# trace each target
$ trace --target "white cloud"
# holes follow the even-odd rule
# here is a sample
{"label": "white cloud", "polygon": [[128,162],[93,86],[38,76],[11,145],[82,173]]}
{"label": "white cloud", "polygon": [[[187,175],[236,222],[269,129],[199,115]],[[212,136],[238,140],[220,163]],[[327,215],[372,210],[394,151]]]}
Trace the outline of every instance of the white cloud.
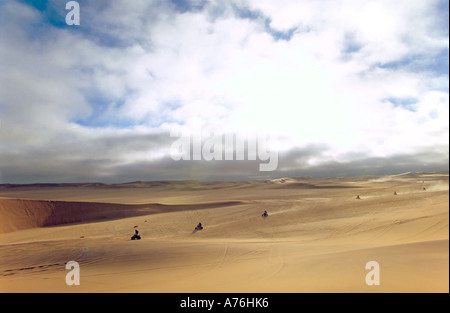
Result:
{"label": "white cloud", "polygon": [[[82,5],[82,26],[78,28],[57,27],[48,23],[43,13],[11,0],[0,6],[2,21],[0,56],[1,72],[0,116],[2,125],[0,133],[0,154],[25,151],[31,146],[37,150],[58,149],[56,139],[84,145],[76,159],[89,159],[94,150],[93,142],[120,140],[124,134],[139,136],[144,134],[169,133],[171,127],[191,128],[209,124],[219,131],[271,130],[279,140],[280,152],[287,153],[315,145],[327,147],[302,165],[325,164],[331,160],[348,161],[351,154],[368,157],[389,157],[407,152],[412,154],[430,147],[448,147],[448,73],[436,69],[436,57],[448,49],[448,38],[437,21],[436,1],[260,1],[211,2],[178,11],[166,1],[96,2]],[[149,144],[148,149],[115,149],[109,166],[155,161],[164,155],[164,149]],[[394,104],[388,99],[414,99],[413,109]],[[291,37],[276,36],[295,30]]]}

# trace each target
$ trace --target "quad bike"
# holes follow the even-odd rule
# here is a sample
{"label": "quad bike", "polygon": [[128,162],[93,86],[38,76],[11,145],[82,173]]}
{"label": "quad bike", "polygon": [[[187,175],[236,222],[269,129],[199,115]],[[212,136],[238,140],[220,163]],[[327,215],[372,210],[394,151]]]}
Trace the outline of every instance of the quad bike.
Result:
{"label": "quad bike", "polygon": [[132,236],[131,239],[132,240],[140,240],[141,238],[141,236],[136,234]]}
{"label": "quad bike", "polygon": [[265,211],[262,215],[263,219],[264,218],[268,217],[268,213],[266,212]]}
{"label": "quad bike", "polygon": [[203,230],[203,226],[199,224],[199,226],[198,224],[195,228],[195,231]]}

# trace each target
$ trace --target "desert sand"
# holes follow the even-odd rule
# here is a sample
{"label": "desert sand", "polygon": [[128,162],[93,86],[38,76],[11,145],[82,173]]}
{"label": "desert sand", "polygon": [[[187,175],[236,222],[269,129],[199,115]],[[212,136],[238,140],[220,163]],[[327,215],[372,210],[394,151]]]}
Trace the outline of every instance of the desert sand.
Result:
{"label": "desert sand", "polygon": [[[449,172],[407,173],[398,175],[330,178],[289,178],[260,181],[199,182],[195,181],[144,182],[110,185],[97,183],[68,184],[0,185],[0,292],[111,292],[192,293],[241,292],[264,293],[344,292],[449,292]],[[80,285],[67,286],[65,263],[76,260],[80,266]],[[366,285],[366,264],[375,260],[380,266],[380,285]],[[130,239],[136,228],[143,239],[136,241]],[[203,231],[193,231],[199,221],[204,225]],[[260,216],[265,209],[270,214],[266,219]]]}

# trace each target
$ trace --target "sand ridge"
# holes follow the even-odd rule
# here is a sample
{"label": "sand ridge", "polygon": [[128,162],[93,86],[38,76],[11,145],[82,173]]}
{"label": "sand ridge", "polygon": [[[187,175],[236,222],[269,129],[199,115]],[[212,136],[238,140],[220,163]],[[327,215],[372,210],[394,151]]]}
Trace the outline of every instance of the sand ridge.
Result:
{"label": "sand ridge", "polygon": [[[0,186],[0,292],[292,292],[448,292],[448,173],[407,173],[403,175],[329,178],[286,178],[268,181],[198,182],[139,182],[115,185],[104,184]],[[67,272],[64,266],[71,259],[79,262],[82,272],[80,286],[67,286],[64,279]],[[372,260],[379,262],[381,269],[381,286],[368,286],[365,282],[365,264]],[[130,241],[136,225],[143,238],[139,241]],[[195,232],[194,227],[201,220],[205,230]],[[267,219],[260,218],[264,209],[270,213]]]}

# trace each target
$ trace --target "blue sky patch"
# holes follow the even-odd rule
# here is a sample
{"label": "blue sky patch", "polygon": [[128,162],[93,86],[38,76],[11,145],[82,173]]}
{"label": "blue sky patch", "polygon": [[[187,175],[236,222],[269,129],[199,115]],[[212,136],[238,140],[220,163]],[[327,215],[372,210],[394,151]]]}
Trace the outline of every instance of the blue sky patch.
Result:
{"label": "blue sky patch", "polygon": [[430,55],[412,55],[408,57],[395,61],[386,63],[381,63],[376,65],[377,67],[385,69],[398,70],[406,70],[412,72],[427,72],[434,75],[449,75],[449,49],[443,49],[438,52]]}
{"label": "blue sky patch", "polygon": [[81,126],[98,128],[107,127],[126,128],[135,124],[134,121],[129,121],[120,116],[113,114],[126,102],[125,97],[118,99],[114,99],[94,90],[88,90],[83,93],[87,103],[91,106],[91,111],[89,115],[74,121]]}
{"label": "blue sky patch", "polygon": [[271,24],[272,22],[270,18],[264,15],[261,11],[257,10],[252,10],[248,8],[244,7],[240,7],[234,4],[232,4],[233,11],[235,15],[239,18],[244,19],[260,22],[264,26],[264,30],[273,37],[274,41],[282,40],[289,41],[293,37],[296,32],[298,28],[297,27],[293,27],[285,31],[278,30],[272,27]]}
{"label": "blue sky patch", "polygon": [[356,35],[353,33],[346,33],[344,36],[344,46],[342,52],[343,54],[347,55],[355,53],[360,51],[364,46],[364,44],[363,44],[357,40]]}
{"label": "blue sky patch", "polygon": [[415,105],[418,101],[418,99],[414,98],[398,98],[390,97],[392,98],[388,98],[385,100],[393,104],[395,108],[399,107],[407,110],[412,112],[416,112],[417,110]]}
{"label": "blue sky patch", "polygon": [[176,11],[180,13],[193,12],[195,12],[203,10],[208,1],[203,0],[170,0],[170,1],[174,6]]}

